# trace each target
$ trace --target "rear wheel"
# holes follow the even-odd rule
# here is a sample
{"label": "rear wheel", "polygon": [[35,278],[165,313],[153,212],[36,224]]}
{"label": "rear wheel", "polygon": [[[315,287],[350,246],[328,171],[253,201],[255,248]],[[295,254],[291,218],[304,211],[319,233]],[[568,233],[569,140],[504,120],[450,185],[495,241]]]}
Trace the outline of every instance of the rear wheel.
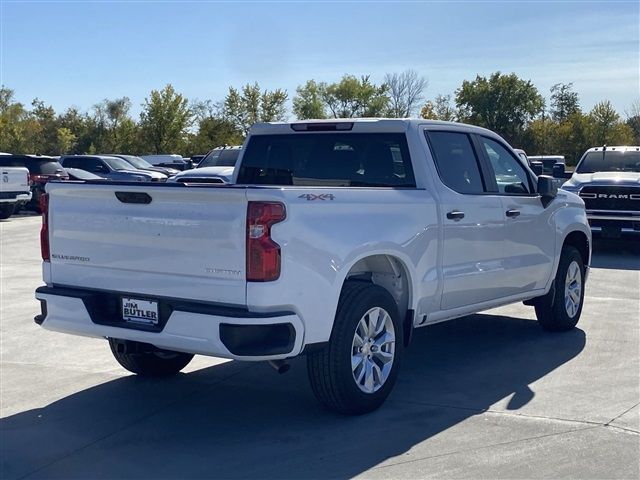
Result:
{"label": "rear wheel", "polygon": [[9,203],[4,203],[0,204],[0,219],[6,219],[13,215],[15,208],[15,204]]}
{"label": "rear wheel", "polygon": [[121,340],[109,338],[109,344],[113,355],[120,365],[131,372],[141,376],[158,377],[173,375],[177,373],[185,367],[192,359],[194,355],[180,352],[158,349],[150,345],[138,342]]}
{"label": "rear wheel", "polygon": [[536,316],[543,329],[550,331],[566,331],[575,327],[579,320],[583,306],[584,294],[584,276],[585,270],[582,258],[578,250],[574,247],[565,245],[562,250],[561,256],[553,287],[549,293],[537,301],[535,305]]}
{"label": "rear wheel", "polygon": [[308,355],[307,362],[309,379],[314,393],[320,402],[332,410],[346,414],[363,414],[377,409],[385,400],[395,384],[403,352],[402,322],[400,322],[395,301],[387,291],[381,287],[362,282],[347,282],[344,287],[340,298],[332,334],[329,344],[321,350]]}

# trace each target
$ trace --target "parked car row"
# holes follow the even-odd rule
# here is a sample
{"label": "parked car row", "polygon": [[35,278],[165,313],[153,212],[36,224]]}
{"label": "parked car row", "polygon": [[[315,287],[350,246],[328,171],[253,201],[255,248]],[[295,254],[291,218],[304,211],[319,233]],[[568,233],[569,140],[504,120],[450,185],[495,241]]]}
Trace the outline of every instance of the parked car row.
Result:
{"label": "parked car row", "polygon": [[[3,177],[3,186],[0,196],[0,218],[7,218],[24,207],[40,212],[40,199],[45,190],[45,184],[51,180],[72,180],[76,181],[105,180],[143,182],[220,183],[227,183],[231,181],[235,164],[241,150],[241,146],[224,146],[212,149],[205,155],[199,155],[186,159],[178,155],[155,155],[139,156],[115,153],[91,155],[63,155],[59,157],[2,153],[0,157],[0,165],[6,173]],[[22,187],[25,191],[18,196],[17,190],[13,187],[13,178],[18,176],[14,168],[22,168],[25,179]]]}

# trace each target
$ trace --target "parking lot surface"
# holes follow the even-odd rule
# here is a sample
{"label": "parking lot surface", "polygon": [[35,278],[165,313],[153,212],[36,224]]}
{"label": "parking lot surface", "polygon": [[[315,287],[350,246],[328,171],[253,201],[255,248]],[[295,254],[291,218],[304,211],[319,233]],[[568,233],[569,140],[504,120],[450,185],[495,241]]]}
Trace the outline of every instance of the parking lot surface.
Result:
{"label": "parking lot surface", "polygon": [[280,376],[267,365],[197,357],[182,374],[167,380],[140,379],[123,370],[112,357],[105,341],[47,332],[32,321],[39,308],[33,292],[40,284],[39,217],[24,215],[0,222],[0,355],[0,478],[319,478],[336,477],[399,478],[639,478],[640,451],[640,250],[634,244],[597,242],[581,321],[575,330],[562,334],[544,333],[535,322],[533,309],[519,304],[416,330],[395,389],[381,410],[361,417],[344,417],[324,411],[315,400],[307,382],[304,358],[294,361],[290,372]]}

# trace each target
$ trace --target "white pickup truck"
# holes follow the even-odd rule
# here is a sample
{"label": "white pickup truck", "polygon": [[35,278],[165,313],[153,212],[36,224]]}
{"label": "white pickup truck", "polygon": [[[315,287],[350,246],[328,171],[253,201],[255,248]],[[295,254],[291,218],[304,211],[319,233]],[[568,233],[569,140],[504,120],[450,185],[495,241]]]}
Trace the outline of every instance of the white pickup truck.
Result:
{"label": "white pickup truck", "polygon": [[0,219],[8,219],[14,212],[18,211],[31,200],[32,196],[29,184],[29,172],[27,168],[21,167],[7,167],[1,166],[0,171],[1,178],[0,185]]}
{"label": "white pickup truck", "polygon": [[246,141],[231,184],[85,182],[47,183],[48,207],[44,212],[41,236],[44,285],[35,291],[43,312],[34,320],[49,330],[108,339],[115,358],[129,371],[143,375],[166,375],[178,372],[197,354],[251,361],[267,361],[284,371],[288,359],[305,353],[310,381],[317,398],[332,410],[357,415],[379,407],[391,391],[413,329],[521,300],[534,307],[542,328],[557,331],[572,329],[580,318],[591,251],[591,236],[583,201],[575,194],[557,191],[549,177],[536,177],[503,139],[488,130],[461,124],[420,120],[369,119],[262,124],[254,125]]}

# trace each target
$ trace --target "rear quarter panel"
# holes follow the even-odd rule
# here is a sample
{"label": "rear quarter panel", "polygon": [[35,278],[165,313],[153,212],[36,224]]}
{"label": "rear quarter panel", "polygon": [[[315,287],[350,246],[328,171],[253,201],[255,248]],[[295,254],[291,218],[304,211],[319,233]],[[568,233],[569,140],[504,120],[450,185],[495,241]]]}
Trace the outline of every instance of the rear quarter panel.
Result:
{"label": "rear quarter panel", "polygon": [[[297,312],[305,324],[305,344],[327,341],[330,336],[341,288],[352,266],[363,257],[380,254],[392,255],[402,263],[410,278],[409,304],[412,309],[417,299],[436,296],[437,282],[423,282],[427,275],[436,276],[438,230],[435,200],[427,191],[422,189],[354,189],[288,187],[248,189],[247,200],[280,201],[287,205],[287,219],[272,228],[272,237],[282,248],[282,265],[280,278],[272,283],[247,283],[247,303],[250,310],[265,311],[276,306]],[[325,200],[318,198],[324,193]]]}

